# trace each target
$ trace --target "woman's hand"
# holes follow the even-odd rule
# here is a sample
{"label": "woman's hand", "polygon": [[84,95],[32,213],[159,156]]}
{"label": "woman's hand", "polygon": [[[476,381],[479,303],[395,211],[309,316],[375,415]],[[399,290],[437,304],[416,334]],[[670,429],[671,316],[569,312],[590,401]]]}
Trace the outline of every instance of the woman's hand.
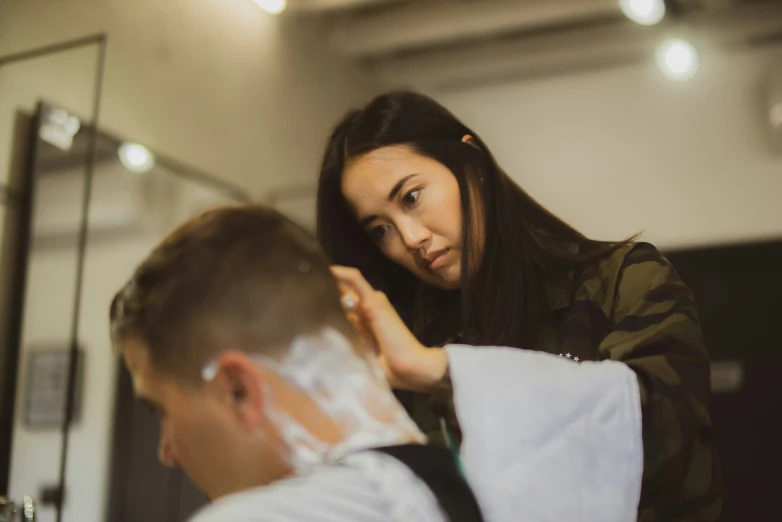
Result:
{"label": "woman's hand", "polygon": [[392,387],[421,392],[431,391],[446,373],[448,363],[445,351],[441,348],[427,348],[420,343],[403,322],[384,293],[377,291],[368,283],[357,269],[337,266],[333,266],[332,271],[338,281],[342,295],[348,318],[361,335],[374,347],[378,355],[378,360]]}

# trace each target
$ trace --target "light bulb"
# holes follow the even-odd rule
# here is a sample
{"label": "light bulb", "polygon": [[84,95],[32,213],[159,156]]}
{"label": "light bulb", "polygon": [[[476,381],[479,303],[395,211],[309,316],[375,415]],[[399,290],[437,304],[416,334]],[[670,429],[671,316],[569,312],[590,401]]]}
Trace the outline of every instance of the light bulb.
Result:
{"label": "light bulb", "polygon": [[271,14],[279,14],[285,9],[286,5],[286,0],[254,0],[260,7],[266,11]]}
{"label": "light bulb", "polygon": [[118,152],[119,158],[124,167],[133,172],[148,172],[155,166],[155,157],[147,148],[139,144],[126,142],[120,145]]}
{"label": "light bulb", "polygon": [[658,66],[665,76],[672,80],[679,81],[685,81],[694,77],[698,70],[699,66],[699,56],[697,51],[693,45],[686,41],[677,39],[673,39],[665,42],[658,48],[657,55],[657,62]]}
{"label": "light bulb", "polygon": [[626,16],[633,21],[641,25],[654,25],[662,21],[666,13],[666,9],[664,0],[620,0],[620,5],[621,9]]}

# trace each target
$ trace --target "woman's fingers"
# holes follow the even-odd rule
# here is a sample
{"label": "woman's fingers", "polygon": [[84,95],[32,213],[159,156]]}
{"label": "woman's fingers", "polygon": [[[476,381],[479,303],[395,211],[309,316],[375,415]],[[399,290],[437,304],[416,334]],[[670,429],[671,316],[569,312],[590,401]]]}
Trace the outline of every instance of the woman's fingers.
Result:
{"label": "woman's fingers", "polygon": [[[370,285],[358,270],[350,267],[332,266],[331,269],[337,280],[343,296],[343,306],[352,309],[361,314],[363,319],[373,324],[382,317],[387,317],[389,313],[394,317],[398,316],[383,292],[377,291]],[[358,302],[354,301],[350,295],[351,291],[357,295]]]}
{"label": "woman's fingers", "polygon": [[[374,345],[381,366],[393,386],[411,389],[418,386],[421,379],[414,373],[419,370],[420,362],[425,362],[422,354],[426,349],[409,330],[383,292],[375,291],[358,270],[334,265],[331,269],[338,283],[343,296],[343,305],[352,322],[356,318],[359,332]],[[358,303],[352,303],[353,293],[358,297]]]}
{"label": "woman's fingers", "polygon": [[332,266],[331,270],[338,282],[351,288],[357,293],[360,300],[367,300],[371,298],[375,290],[364,278],[360,271],[354,268],[338,266]]}
{"label": "woman's fingers", "polygon": [[357,311],[359,300],[358,293],[354,290],[352,286],[346,284],[338,281],[338,286],[340,294],[340,300],[346,312]]}
{"label": "woman's fingers", "polygon": [[376,353],[378,349],[376,341],[370,329],[365,322],[365,318],[359,307],[359,299],[356,291],[349,285],[338,281],[338,285],[341,296],[341,302],[345,311],[345,314],[350,323],[359,334],[371,347]]}

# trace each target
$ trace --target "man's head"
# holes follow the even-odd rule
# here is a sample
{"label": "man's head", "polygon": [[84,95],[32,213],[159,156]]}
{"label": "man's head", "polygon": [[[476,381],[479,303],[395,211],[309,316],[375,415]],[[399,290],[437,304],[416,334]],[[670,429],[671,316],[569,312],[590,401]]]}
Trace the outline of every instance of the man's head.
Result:
{"label": "man's head", "polygon": [[277,415],[283,410],[286,419],[316,428],[318,441],[337,443],[343,435],[338,425],[313,403],[312,397],[259,360],[283,361],[302,336],[317,336],[327,328],[351,348],[347,359],[363,360],[352,350],[359,344],[340,304],[339,291],[326,259],[312,236],[274,211],[256,205],[214,209],[184,224],[164,240],[140,265],[129,282],[114,298],[110,313],[112,336],[131,373],[136,394],[161,416],[160,460],[166,465],[182,465],[197,485],[213,498],[253,486],[266,484],[290,472],[292,466],[278,451],[287,443],[268,410],[272,394]]}

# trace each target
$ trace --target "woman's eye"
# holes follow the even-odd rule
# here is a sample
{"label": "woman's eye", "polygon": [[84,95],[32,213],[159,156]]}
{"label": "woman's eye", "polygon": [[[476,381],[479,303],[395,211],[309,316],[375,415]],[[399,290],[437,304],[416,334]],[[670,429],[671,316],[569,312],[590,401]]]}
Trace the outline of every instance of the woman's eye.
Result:
{"label": "woman's eye", "polygon": [[374,241],[378,241],[382,240],[386,233],[389,227],[386,225],[382,225],[375,227],[370,231],[370,235]]}
{"label": "woman's eye", "polygon": [[418,202],[420,195],[420,189],[414,189],[405,194],[402,199],[404,205],[408,207],[414,206]]}

